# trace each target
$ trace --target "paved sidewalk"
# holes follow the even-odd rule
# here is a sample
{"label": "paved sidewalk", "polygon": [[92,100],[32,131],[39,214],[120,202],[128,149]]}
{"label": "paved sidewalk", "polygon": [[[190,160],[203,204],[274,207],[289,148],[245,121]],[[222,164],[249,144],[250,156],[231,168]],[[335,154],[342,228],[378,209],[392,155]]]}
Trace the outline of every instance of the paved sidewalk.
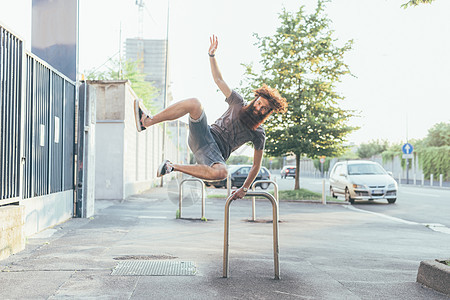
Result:
{"label": "paved sidewalk", "polygon": [[[165,188],[156,188],[141,195],[136,195],[124,201],[96,201],[97,213],[92,219],[73,219],[28,239],[26,250],[0,262],[0,298],[5,299],[220,299],[447,299],[449,298],[415,282],[420,261],[438,258],[449,258],[450,235],[432,231],[424,226],[406,224],[378,216],[348,209],[343,205],[326,205],[307,203],[282,202],[280,206],[280,260],[281,280],[274,280],[272,237],[272,223],[263,221],[270,220],[271,206],[268,201],[257,201],[257,216],[261,222],[247,222],[252,212],[250,199],[236,201],[231,204],[230,243],[230,278],[222,278],[223,224],[225,199],[207,199],[206,212],[207,222],[174,219],[178,207]],[[111,274],[119,264],[130,262],[134,258],[142,259],[134,262],[166,262],[170,265],[194,263],[196,274],[183,276],[120,276]],[[183,217],[200,218],[200,203],[185,202]]]}

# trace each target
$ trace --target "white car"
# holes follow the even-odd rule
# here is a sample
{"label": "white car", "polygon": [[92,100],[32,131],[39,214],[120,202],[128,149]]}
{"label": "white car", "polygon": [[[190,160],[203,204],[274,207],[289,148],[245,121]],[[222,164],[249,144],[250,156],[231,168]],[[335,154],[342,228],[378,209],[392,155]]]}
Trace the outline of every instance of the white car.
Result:
{"label": "white car", "polygon": [[335,198],[340,194],[345,196],[345,200],[353,204],[355,200],[374,200],[385,199],[390,203],[395,203],[397,197],[398,187],[397,183],[387,171],[378,163],[370,161],[354,160],[356,161],[351,161],[339,162],[335,164],[330,174],[330,194]]}

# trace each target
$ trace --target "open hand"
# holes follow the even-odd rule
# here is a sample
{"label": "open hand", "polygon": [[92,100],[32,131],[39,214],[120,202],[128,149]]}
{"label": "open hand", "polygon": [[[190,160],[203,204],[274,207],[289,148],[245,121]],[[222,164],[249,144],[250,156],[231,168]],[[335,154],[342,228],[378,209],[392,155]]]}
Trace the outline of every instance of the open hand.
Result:
{"label": "open hand", "polygon": [[214,36],[210,37],[210,46],[208,51],[209,55],[214,55],[217,49],[218,45],[218,40],[217,36],[213,35]]}

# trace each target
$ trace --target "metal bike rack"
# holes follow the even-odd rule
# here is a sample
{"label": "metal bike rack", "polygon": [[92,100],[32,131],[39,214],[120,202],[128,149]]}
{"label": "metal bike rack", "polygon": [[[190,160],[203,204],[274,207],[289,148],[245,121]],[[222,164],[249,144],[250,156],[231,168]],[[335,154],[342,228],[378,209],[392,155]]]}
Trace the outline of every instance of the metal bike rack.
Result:
{"label": "metal bike rack", "polygon": [[201,218],[204,219],[205,217],[205,186],[204,182],[200,179],[196,178],[188,178],[183,180],[182,180],[179,185],[179,218],[182,218],[182,187],[183,183],[189,181],[193,181],[200,182],[202,186],[202,207]]}
{"label": "metal bike rack", "polygon": [[[256,184],[263,183],[272,183],[274,186],[274,197],[278,204],[278,209],[279,207],[278,189],[278,185],[275,181],[271,180],[256,180],[258,181],[254,181],[251,187],[251,190],[254,191],[255,189]],[[252,200],[252,220],[255,221],[256,219],[256,199],[253,195]],[[277,211],[277,218],[279,221],[279,208]]]}
{"label": "metal bike rack", "polygon": [[[280,279],[279,258],[278,228],[278,203],[272,195],[267,192],[261,191],[249,191],[245,196],[257,196],[264,197],[270,200],[272,204],[273,210],[273,239],[274,261],[275,279]],[[225,206],[224,232],[224,242],[223,265],[223,277],[228,279],[229,267],[228,251],[229,245],[229,217],[230,205],[233,200],[231,195],[227,199]]]}

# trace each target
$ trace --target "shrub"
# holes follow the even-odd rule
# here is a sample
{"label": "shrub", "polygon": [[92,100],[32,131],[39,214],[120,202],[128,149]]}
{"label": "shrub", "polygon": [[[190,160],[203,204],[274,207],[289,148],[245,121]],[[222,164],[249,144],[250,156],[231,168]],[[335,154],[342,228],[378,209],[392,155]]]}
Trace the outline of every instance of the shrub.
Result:
{"label": "shrub", "polygon": [[450,166],[450,146],[444,146],[442,147],[430,147],[418,150],[417,152],[419,160],[419,164],[423,171],[425,177],[429,178],[432,173],[436,177],[443,173],[444,180],[449,180]]}

